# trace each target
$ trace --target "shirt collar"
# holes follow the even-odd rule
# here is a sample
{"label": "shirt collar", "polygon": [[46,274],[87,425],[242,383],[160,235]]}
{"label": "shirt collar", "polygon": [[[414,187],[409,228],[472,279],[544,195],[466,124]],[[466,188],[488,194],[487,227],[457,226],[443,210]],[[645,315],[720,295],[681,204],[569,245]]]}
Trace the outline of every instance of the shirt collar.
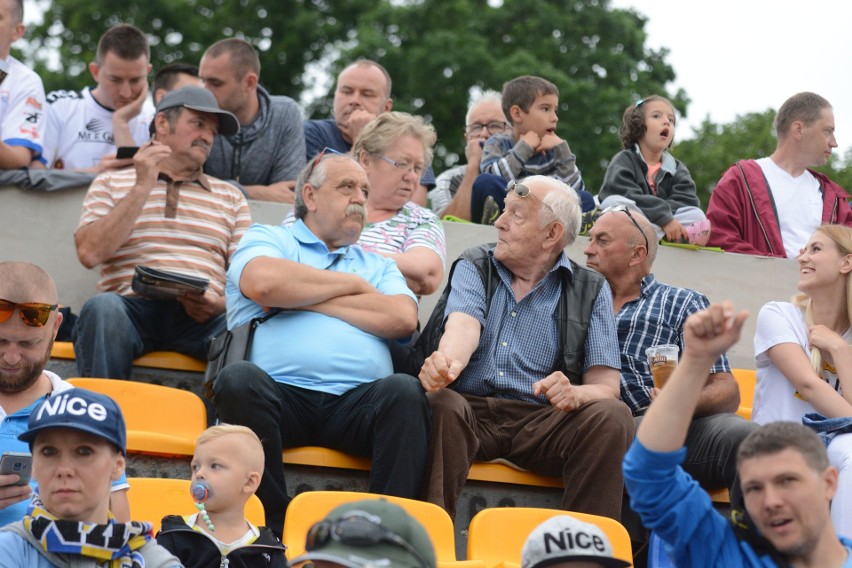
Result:
{"label": "shirt collar", "polygon": [[309,229],[302,219],[298,219],[291,227],[292,236],[301,243],[307,245],[322,246],[328,254],[340,254],[345,255],[351,245],[347,245],[339,248],[334,251],[329,251],[327,245]]}
{"label": "shirt collar", "polygon": [[[672,155],[668,151],[664,151],[662,155],[661,162],[661,170],[668,173],[672,175],[676,172],[676,162]],[[638,155],[644,160],[642,156],[639,144],[635,142],[634,147],[634,152]]]}
{"label": "shirt collar", "polygon": [[[571,278],[573,278],[573,269],[570,260],[563,250],[554,264],[548,272],[548,274],[552,273],[560,269],[565,269]],[[494,256],[495,245],[488,250],[488,254],[492,261],[496,266],[510,274],[512,272],[497,259]]]}
{"label": "shirt collar", "polygon": [[171,182],[176,182],[180,184],[188,182],[195,182],[208,192],[213,190],[212,189],[210,182],[207,176],[203,172],[201,167],[198,170],[183,180],[176,180],[164,172],[160,172],[158,175],[158,179],[166,182],[167,184]]}
{"label": "shirt collar", "polygon": [[656,286],[657,282],[653,273],[648,273],[642,280],[640,284],[640,296],[646,297],[650,295],[652,291]]}

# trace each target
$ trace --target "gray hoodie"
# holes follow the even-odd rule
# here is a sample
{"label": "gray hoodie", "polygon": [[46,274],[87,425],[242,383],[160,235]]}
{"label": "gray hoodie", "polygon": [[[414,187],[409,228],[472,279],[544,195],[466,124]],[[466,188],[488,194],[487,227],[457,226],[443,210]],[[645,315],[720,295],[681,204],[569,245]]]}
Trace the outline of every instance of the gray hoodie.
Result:
{"label": "gray hoodie", "polygon": [[293,99],[285,96],[272,96],[262,87],[258,85],[259,114],[251,124],[241,126],[240,132],[233,136],[216,136],[213,147],[204,168],[205,173],[214,177],[231,182],[245,192],[244,185],[267,185],[286,180],[295,180],[299,172],[305,164],[305,143],[301,111]]}

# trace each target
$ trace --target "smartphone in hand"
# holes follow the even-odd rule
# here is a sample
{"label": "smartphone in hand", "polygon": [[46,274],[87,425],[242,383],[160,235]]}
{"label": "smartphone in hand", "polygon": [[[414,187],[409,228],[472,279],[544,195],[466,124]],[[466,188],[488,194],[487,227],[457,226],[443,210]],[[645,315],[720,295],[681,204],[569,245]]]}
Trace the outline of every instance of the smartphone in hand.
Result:
{"label": "smartphone in hand", "polygon": [[127,159],[132,158],[136,154],[140,147],[125,146],[117,147],[116,159]]}
{"label": "smartphone in hand", "polygon": [[14,485],[26,485],[30,483],[32,464],[32,456],[26,453],[12,452],[4,452],[0,458],[0,474],[19,474],[20,480]]}

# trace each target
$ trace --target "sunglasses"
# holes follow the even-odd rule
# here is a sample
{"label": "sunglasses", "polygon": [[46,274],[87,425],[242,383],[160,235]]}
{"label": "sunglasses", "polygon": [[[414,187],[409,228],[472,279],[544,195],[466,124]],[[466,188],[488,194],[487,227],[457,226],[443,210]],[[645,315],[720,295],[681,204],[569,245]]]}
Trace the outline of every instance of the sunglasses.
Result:
{"label": "sunglasses", "polygon": [[553,209],[541,199],[531,192],[529,188],[524,184],[513,179],[508,182],[506,189],[507,193],[511,192],[520,197],[525,198],[531,196],[540,202],[544,206],[548,208],[553,213]]}
{"label": "sunglasses", "polygon": [[305,177],[305,183],[309,183],[313,172],[316,167],[320,162],[325,155],[330,154],[342,155],[342,153],[334,149],[329,147],[325,147],[314,159],[311,163]]}
{"label": "sunglasses", "polygon": [[322,521],[312,526],[307,535],[305,550],[311,551],[321,548],[331,540],[339,542],[345,545],[360,547],[374,546],[382,542],[392,544],[406,550],[424,568],[429,568],[429,564],[417,550],[403,538],[380,523],[375,517],[359,511],[353,511],[343,518],[333,521]]}
{"label": "sunglasses", "polygon": [[7,322],[17,308],[21,317],[25,324],[32,327],[42,327],[47,323],[51,312],[57,308],[58,304],[30,303],[25,303],[21,304],[2,299],[0,299],[0,323]]}
{"label": "sunglasses", "polygon": [[602,215],[609,212],[624,212],[629,218],[634,225],[639,231],[643,238],[646,250],[649,251],[649,242],[644,232],[626,205],[616,205],[614,206],[608,207],[602,211]]}

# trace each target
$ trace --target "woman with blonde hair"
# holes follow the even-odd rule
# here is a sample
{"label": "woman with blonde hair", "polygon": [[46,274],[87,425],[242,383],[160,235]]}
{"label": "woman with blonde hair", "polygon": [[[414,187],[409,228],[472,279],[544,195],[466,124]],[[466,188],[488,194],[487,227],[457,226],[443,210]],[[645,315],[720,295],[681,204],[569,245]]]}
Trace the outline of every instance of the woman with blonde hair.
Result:
{"label": "woman with blonde hair", "polygon": [[798,293],[791,302],[770,302],[763,307],[758,316],[755,344],[757,375],[753,420],[761,424],[776,421],[801,421],[807,415],[818,413],[821,417],[809,416],[804,422],[816,421],[818,431],[823,429],[830,462],[840,473],[837,493],[832,504],[832,519],[839,534],[852,537],[852,346],[852,331],[850,327],[852,313],[852,228],[839,225],[822,225],[811,237],[797,258],[799,265]]}
{"label": "woman with blonde hair", "polygon": [[357,244],[366,249],[394,259],[412,291],[419,295],[428,295],[435,291],[442,281],[444,272],[445,240],[443,225],[432,211],[413,202],[412,198],[419,185],[421,175],[432,159],[432,148],[436,141],[435,129],[420,117],[400,112],[387,112],[380,115],[363,128],[352,149],[352,153],[367,173],[371,189],[367,202],[368,215],[367,224]]}

